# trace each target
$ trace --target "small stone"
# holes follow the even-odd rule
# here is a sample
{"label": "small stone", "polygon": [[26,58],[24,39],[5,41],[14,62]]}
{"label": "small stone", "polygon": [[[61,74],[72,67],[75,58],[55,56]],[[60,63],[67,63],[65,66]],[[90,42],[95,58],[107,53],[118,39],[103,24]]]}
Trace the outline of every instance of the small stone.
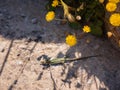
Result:
{"label": "small stone", "polygon": [[27,17],[26,16],[23,12],[20,16],[23,18]]}
{"label": "small stone", "polygon": [[76,18],[78,21],[81,20],[81,16],[76,16]]}
{"label": "small stone", "polygon": [[4,52],[6,50],[4,48],[0,48],[0,52]]}
{"label": "small stone", "polygon": [[20,45],[19,48],[24,49],[26,49],[27,45]]}
{"label": "small stone", "polygon": [[5,50],[5,49],[4,45],[1,45],[0,48],[0,52],[4,52]]}
{"label": "small stone", "polygon": [[20,56],[20,53],[18,53],[17,56]]}
{"label": "small stone", "polygon": [[79,88],[82,86],[80,83],[77,83],[76,87]]}
{"label": "small stone", "polygon": [[28,37],[26,41],[28,42],[35,41],[35,42],[42,41],[42,37],[40,36],[35,37],[31,36],[29,37]]}
{"label": "small stone", "polygon": [[6,24],[4,28],[6,29],[8,29],[11,28],[7,25]]}
{"label": "small stone", "polygon": [[88,39],[87,38],[86,43],[90,43],[91,41],[92,40]]}
{"label": "small stone", "polygon": [[8,19],[12,19],[12,16],[9,15],[7,18]]}
{"label": "small stone", "polygon": [[19,60],[17,60],[16,63],[18,65],[23,65],[23,61]]}
{"label": "small stone", "polygon": [[92,80],[90,78],[87,82],[87,84],[91,84],[92,82]]}
{"label": "small stone", "polygon": [[38,21],[37,18],[33,18],[31,21],[32,24],[37,24]]}
{"label": "small stone", "polygon": [[25,40],[28,42],[34,41],[36,38],[37,37],[30,36]]}
{"label": "small stone", "polygon": [[75,57],[77,58],[79,58],[83,55],[81,53],[77,52],[75,52]]}

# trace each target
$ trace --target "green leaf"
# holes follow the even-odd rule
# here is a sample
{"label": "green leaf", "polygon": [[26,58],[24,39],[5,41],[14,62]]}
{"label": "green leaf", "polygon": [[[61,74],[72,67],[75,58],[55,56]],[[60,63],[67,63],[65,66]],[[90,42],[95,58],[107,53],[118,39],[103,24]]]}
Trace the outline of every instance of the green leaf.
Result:
{"label": "green leaf", "polygon": [[75,22],[70,23],[69,21],[69,26],[74,29],[80,29],[81,27],[81,25],[79,23]]}
{"label": "green leaf", "polygon": [[102,27],[98,25],[92,24],[90,25],[91,29],[91,34],[98,36],[102,36],[103,34]]}
{"label": "green leaf", "polygon": [[97,22],[97,26],[101,26],[100,27],[103,25],[103,21],[102,21],[98,19],[97,20],[96,24]]}
{"label": "green leaf", "polygon": [[55,9],[55,7],[52,7],[51,3],[52,5],[52,0],[50,0],[46,5],[46,9],[49,11],[54,11]]}

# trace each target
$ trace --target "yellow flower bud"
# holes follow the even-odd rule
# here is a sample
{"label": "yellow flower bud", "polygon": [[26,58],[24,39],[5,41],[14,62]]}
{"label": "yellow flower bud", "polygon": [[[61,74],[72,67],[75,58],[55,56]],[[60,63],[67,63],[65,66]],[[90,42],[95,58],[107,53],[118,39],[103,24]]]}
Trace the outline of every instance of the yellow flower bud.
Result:
{"label": "yellow flower bud", "polygon": [[68,35],[66,38],[66,42],[69,46],[73,46],[76,45],[77,41],[76,37],[73,35]]}
{"label": "yellow flower bud", "polygon": [[107,32],[107,35],[109,39],[113,34],[111,33],[113,32]]}
{"label": "yellow flower bud", "polygon": [[54,11],[49,11],[46,15],[45,20],[46,18],[46,21],[50,22],[51,21],[55,18],[55,14]]}
{"label": "yellow flower bud", "polygon": [[91,30],[89,26],[85,25],[83,28],[83,30],[85,33],[89,33]]}
{"label": "yellow flower bud", "polygon": [[115,3],[110,2],[106,4],[106,7],[107,11],[112,12],[116,10],[117,6]]}
{"label": "yellow flower bud", "polygon": [[120,26],[120,14],[119,13],[115,13],[111,15],[109,20],[112,25],[115,26]]}

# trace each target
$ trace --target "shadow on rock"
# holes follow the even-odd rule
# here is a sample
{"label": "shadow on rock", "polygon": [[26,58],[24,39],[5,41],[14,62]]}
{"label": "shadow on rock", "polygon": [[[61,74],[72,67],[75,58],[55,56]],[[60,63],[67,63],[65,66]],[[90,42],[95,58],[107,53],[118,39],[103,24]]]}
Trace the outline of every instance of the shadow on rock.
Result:
{"label": "shadow on rock", "polygon": [[[44,18],[46,11],[45,7],[47,0],[0,0],[0,36],[11,40],[12,39],[26,39],[28,43],[29,42],[33,41],[37,42],[48,43],[62,43],[64,42],[65,32],[70,32],[69,27],[65,26],[65,27],[60,25],[59,22],[52,22],[48,25]],[[85,87],[93,88],[95,85],[95,89],[89,89],[92,90],[106,90],[106,86],[109,90],[119,90],[120,86],[120,53],[115,50],[111,47],[110,42],[106,41],[101,42],[97,41],[96,37],[95,37],[93,42],[96,42],[94,43],[87,44],[86,45],[85,40],[81,40],[77,46],[73,47],[70,48],[67,52],[67,54],[71,57],[76,57],[75,55],[76,51],[82,55],[80,56],[87,56],[97,54],[101,54],[104,56],[102,57],[96,57],[90,58],[84,61],[77,61],[69,65],[68,71],[65,79],[61,81],[68,83],[69,83],[69,86],[72,82],[72,79],[75,79],[76,83],[74,87],[79,88],[87,88]],[[60,57],[64,55],[60,53],[58,56]],[[43,73],[41,73],[38,79],[40,79],[42,74]],[[62,76],[65,73],[63,72]]]}
{"label": "shadow on rock", "polygon": [[[94,47],[90,49],[91,45],[92,46],[95,46],[96,43],[94,43],[94,45],[91,43],[92,44],[88,44],[88,46],[84,49],[87,49],[87,53],[85,50],[81,50],[85,48],[80,48],[80,45],[76,46],[77,50],[75,48],[75,47],[69,49],[67,53],[68,53],[72,56],[70,57],[75,57],[75,53],[76,51],[80,53],[83,54],[80,56],[88,56],[92,54],[92,55],[96,54],[100,54],[103,55],[99,57],[95,57],[89,58],[85,60],[77,61],[67,66],[69,67],[68,70],[66,77],[63,81],[65,83],[71,84],[73,79],[75,79],[76,80],[75,87],[81,89],[81,88],[86,90],[86,88],[90,90],[119,90],[120,86],[120,80],[119,82],[120,76],[120,55],[119,51],[117,51],[111,46],[110,42],[106,41],[108,42],[104,42],[101,44],[98,41],[99,45],[104,45],[96,50],[95,51]],[[81,44],[86,45],[85,43],[81,43]],[[97,42],[96,39],[95,41]],[[107,45],[108,44],[109,42],[109,45]],[[106,48],[106,44],[107,46]],[[78,49],[79,47],[79,51]]]}

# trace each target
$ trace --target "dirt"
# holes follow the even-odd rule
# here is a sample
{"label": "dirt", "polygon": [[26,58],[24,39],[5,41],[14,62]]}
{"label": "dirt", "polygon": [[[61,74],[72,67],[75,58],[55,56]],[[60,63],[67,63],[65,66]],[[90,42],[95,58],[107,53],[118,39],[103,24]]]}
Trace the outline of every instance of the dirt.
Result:
{"label": "dirt", "polygon": [[[73,47],[69,47],[69,46],[65,44],[65,40],[66,34],[70,32],[73,33],[75,32],[79,34],[81,33],[81,30],[76,30],[72,29],[66,24],[62,24],[58,21],[55,20],[50,23],[46,22],[44,18],[47,11],[45,7],[48,1],[49,0],[0,0],[0,90],[119,90],[120,88],[120,52],[112,46],[109,40],[105,38],[101,38],[88,34],[78,41],[77,45]],[[82,57],[92,55],[101,55],[101,56],[89,58],[84,60],[68,63],[61,65],[53,65],[49,67],[44,66],[40,64],[41,56],[44,56],[43,59],[47,57],[54,58],[59,57],[63,57],[67,54],[69,58],[76,57]],[[56,11],[57,13],[56,19],[61,15],[61,11]]]}

